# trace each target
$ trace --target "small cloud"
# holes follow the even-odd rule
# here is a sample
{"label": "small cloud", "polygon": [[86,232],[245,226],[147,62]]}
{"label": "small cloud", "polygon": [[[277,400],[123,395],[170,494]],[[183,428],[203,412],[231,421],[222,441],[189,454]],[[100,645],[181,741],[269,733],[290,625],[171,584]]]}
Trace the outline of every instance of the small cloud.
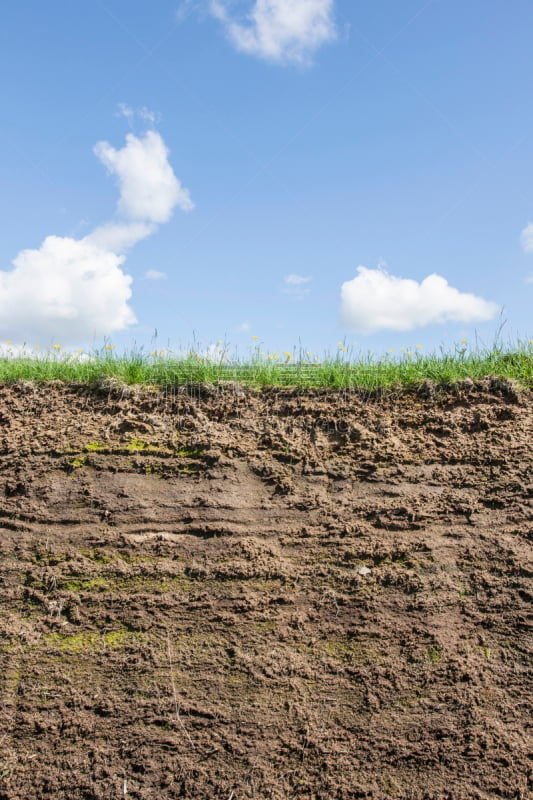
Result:
{"label": "small cloud", "polygon": [[526,283],[532,283],[533,285],[533,273],[526,278]]}
{"label": "small cloud", "polygon": [[146,107],[141,107],[137,112],[139,118],[149,123],[153,126],[159,123],[162,119],[162,115],[158,112],[152,111]]}
{"label": "small cloud", "polygon": [[317,49],[337,37],[337,31],[333,16],[334,0],[256,0],[252,3],[248,2],[248,13],[237,20],[230,12],[230,0],[210,0],[210,13],[223,24],[229,39],[239,51],[273,62],[308,64]]}
{"label": "small cloud", "polygon": [[132,120],[135,115],[134,111],[131,107],[124,103],[119,103],[116,115],[117,116],[126,118],[128,121]]}
{"label": "small cloud", "polygon": [[525,253],[533,253],[533,223],[529,223],[523,230],[521,234],[521,244],[523,249]]}
{"label": "small cloud", "polygon": [[167,274],[157,270],[151,269],[144,273],[145,279],[149,280],[158,281],[167,279]]}
{"label": "small cloud", "polygon": [[309,276],[303,276],[296,274],[290,274],[284,277],[284,283],[289,286],[301,286],[308,283],[313,279]]}
{"label": "small cloud", "polygon": [[251,326],[250,322],[246,321],[242,323],[238,326],[238,331],[242,333],[246,333],[250,331],[251,330]]}
{"label": "small cloud", "polygon": [[312,281],[312,277],[308,276],[303,276],[296,274],[290,274],[285,276],[283,280],[284,284],[283,289],[283,293],[291,295],[301,297],[306,294],[308,294],[311,290],[308,284]]}
{"label": "small cloud", "polygon": [[194,207],[188,190],[183,187],[175,175],[168,159],[169,152],[159,132],[149,130],[142,138],[129,133],[126,138],[126,146],[119,150],[114,149],[108,142],[102,141],[95,146],[94,152],[110,174],[116,177],[120,189],[119,212],[124,216],[133,220],[143,220],[155,223],[163,223],[169,220],[176,205],[183,211],[191,211]]}
{"label": "small cloud", "polygon": [[204,8],[204,3],[200,0],[182,0],[179,4],[176,11],[176,18],[178,22],[184,22],[189,17],[194,14],[197,14],[203,16]]}
{"label": "small cloud", "polygon": [[498,306],[475,295],[461,292],[449,285],[445,278],[436,274],[430,275],[420,283],[414,280],[396,277],[381,269],[369,269],[360,265],[356,277],[341,286],[341,320],[346,327],[360,333],[371,333],[383,330],[407,331],[430,324],[439,324],[450,322],[472,323],[490,320],[499,312]]}

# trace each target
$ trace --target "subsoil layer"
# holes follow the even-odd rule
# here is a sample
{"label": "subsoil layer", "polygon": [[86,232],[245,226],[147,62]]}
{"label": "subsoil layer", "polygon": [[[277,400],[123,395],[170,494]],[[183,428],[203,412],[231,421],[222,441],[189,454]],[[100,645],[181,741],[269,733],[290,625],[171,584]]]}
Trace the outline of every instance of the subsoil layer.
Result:
{"label": "subsoil layer", "polygon": [[367,396],[359,392],[253,390],[234,385],[160,389],[18,383],[0,387],[0,800],[169,800],[173,798],[346,800],[353,798],[432,800],[485,800],[532,797],[532,555],[533,395],[502,381],[489,380],[438,389],[428,383],[416,390]]}

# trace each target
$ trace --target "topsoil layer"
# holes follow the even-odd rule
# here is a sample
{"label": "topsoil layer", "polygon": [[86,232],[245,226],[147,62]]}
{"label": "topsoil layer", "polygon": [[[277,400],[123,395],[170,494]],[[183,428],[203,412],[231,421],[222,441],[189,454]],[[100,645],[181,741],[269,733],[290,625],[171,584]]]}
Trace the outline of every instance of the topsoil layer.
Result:
{"label": "topsoil layer", "polygon": [[531,797],[532,787],[532,555],[533,396],[498,381],[467,382],[443,392],[428,384],[417,393],[367,397],[354,392],[247,390],[235,385],[154,391],[23,384],[0,387],[0,800],[169,800],[173,798],[346,800],[350,798],[460,800]]}

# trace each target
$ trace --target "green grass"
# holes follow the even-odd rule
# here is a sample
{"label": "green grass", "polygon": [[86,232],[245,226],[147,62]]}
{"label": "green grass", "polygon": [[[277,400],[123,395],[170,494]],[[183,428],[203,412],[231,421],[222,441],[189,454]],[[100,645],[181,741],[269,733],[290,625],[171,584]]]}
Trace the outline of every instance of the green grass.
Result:
{"label": "green grass", "polygon": [[188,384],[215,384],[233,381],[256,387],[274,386],[340,388],[359,388],[369,391],[413,386],[427,380],[443,385],[456,383],[467,378],[475,380],[491,376],[513,380],[523,387],[533,388],[533,341],[506,347],[470,350],[464,342],[451,352],[425,354],[421,349],[404,350],[397,354],[389,353],[381,357],[369,355],[355,357],[342,347],[335,356],[326,356],[322,360],[309,358],[307,354],[263,354],[258,349],[247,359],[229,359],[222,353],[218,361],[191,352],[185,357],[175,356],[171,353],[147,354],[137,352],[121,355],[106,347],[83,359],[77,354],[67,354],[51,351],[38,357],[7,355],[0,357],[0,382],[60,380],[66,382],[94,384],[106,379],[113,379],[122,384],[166,387]]}

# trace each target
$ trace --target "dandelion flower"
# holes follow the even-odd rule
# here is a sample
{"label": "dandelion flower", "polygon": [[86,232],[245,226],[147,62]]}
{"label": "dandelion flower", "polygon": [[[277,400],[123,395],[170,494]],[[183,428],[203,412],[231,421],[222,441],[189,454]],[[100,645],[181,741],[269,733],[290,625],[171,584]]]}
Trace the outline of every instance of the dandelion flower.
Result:
{"label": "dandelion flower", "polygon": [[12,343],[12,341],[11,340],[7,340],[6,343],[6,344],[11,345]]}
{"label": "dandelion flower", "polygon": [[111,349],[111,347],[108,343],[105,347],[106,351],[110,351]]}
{"label": "dandelion flower", "polygon": [[61,349],[61,345],[57,344],[55,344],[54,343],[53,348],[57,350]]}
{"label": "dandelion flower", "polygon": [[252,337],[254,341],[257,341],[259,337],[256,335],[255,335]]}
{"label": "dandelion flower", "polygon": [[394,353],[394,349],[391,349],[387,352],[391,353]]}
{"label": "dandelion flower", "polygon": [[467,340],[465,339],[461,339],[461,343],[463,344],[467,344]]}
{"label": "dandelion flower", "polygon": [[423,346],[421,344],[417,344],[417,349],[422,349]]}

